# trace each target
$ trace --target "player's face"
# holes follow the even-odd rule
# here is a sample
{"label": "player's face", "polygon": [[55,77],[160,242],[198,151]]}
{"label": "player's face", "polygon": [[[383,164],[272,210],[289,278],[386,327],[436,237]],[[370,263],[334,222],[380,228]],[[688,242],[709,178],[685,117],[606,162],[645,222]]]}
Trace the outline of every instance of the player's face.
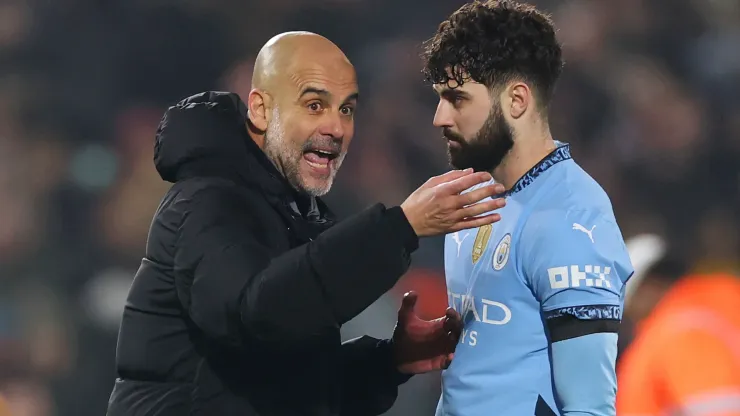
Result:
{"label": "player's face", "polygon": [[283,173],[292,186],[313,196],[325,195],[330,189],[336,174],[344,159],[349,145],[354,133],[354,114],[357,98],[357,84],[353,68],[345,61],[326,61],[321,63],[305,64],[300,68],[295,69],[285,89],[285,93],[277,97],[265,134],[264,151]]}
{"label": "player's face", "polygon": [[476,171],[492,171],[499,166],[503,159],[513,146],[513,131],[503,114],[499,99],[493,99],[487,87],[482,84],[471,81],[459,86],[438,84],[433,87],[441,97],[434,118],[434,125],[443,129],[443,136],[447,141],[450,164],[457,169],[472,168]]}

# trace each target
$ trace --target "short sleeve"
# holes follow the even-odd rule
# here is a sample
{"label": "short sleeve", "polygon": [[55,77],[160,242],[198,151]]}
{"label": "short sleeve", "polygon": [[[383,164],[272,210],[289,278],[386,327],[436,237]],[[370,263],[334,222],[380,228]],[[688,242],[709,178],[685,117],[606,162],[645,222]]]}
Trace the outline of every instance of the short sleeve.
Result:
{"label": "short sleeve", "polygon": [[570,315],[580,319],[621,319],[621,310],[625,285],[633,270],[620,230],[610,212],[599,210],[552,210],[532,214],[523,228],[520,242],[522,270],[528,285],[539,302],[546,317],[551,318],[563,315]]}

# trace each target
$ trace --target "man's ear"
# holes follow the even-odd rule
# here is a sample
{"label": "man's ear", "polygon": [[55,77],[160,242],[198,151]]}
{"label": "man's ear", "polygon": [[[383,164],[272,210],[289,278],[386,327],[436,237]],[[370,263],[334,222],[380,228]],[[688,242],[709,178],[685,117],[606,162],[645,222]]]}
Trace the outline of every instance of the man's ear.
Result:
{"label": "man's ear", "polygon": [[267,130],[268,125],[271,112],[269,111],[270,107],[270,98],[268,94],[261,90],[257,89],[252,89],[249,94],[247,99],[248,115],[249,121],[253,127],[263,132]]}
{"label": "man's ear", "polygon": [[507,94],[511,104],[510,105],[509,111],[512,118],[517,119],[521,117],[532,103],[532,93],[529,87],[525,83],[517,82],[509,87],[507,90]]}

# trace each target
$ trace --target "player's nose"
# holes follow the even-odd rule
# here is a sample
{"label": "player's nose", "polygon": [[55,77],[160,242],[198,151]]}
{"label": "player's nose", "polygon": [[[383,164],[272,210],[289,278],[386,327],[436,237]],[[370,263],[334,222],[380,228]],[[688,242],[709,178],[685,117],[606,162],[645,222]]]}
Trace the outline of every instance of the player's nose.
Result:
{"label": "player's nose", "polygon": [[444,100],[440,100],[439,102],[434,116],[433,123],[434,126],[439,128],[452,127],[453,125],[452,110],[448,104]]}

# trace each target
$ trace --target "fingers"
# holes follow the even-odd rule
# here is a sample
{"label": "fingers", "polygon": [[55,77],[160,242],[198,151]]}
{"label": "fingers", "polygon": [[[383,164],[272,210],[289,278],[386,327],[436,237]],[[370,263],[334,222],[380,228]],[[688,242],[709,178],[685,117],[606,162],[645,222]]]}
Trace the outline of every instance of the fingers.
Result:
{"label": "fingers", "polygon": [[443,325],[443,329],[446,333],[448,338],[449,343],[449,347],[453,352],[459,340],[462,332],[463,326],[462,318],[459,313],[452,308],[447,308],[445,315],[445,319]]}
{"label": "fingers", "polygon": [[494,185],[485,186],[460,195],[456,197],[457,207],[462,207],[474,204],[486,198],[504,193],[505,187],[501,184],[492,184]]}
{"label": "fingers", "polygon": [[417,293],[413,291],[408,291],[410,292],[405,293],[402,302],[402,307],[405,308],[409,308],[413,310],[418,298],[418,294]]}
{"label": "fingers", "polygon": [[460,320],[460,316],[458,312],[453,308],[452,307],[448,307],[445,312],[445,317],[450,320]]}
{"label": "fingers", "polygon": [[432,187],[453,181],[462,177],[469,175],[473,173],[473,169],[467,169],[463,170],[455,170],[447,172],[441,175],[436,176],[429,179],[422,187]]}
{"label": "fingers", "polygon": [[467,206],[457,211],[454,216],[454,219],[459,220],[457,221],[479,216],[482,214],[488,213],[497,209],[504,207],[506,204],[506,200],[503,198],[499,198],[497,199],[491,200]]}
{"label": "fingers", "polygon": [[461,335],[461,331],[452,331],[447,333],[447,346],[450,351],[454,351],[456,348],[458,343],[459,343]]}
{"label": "fingers", "polygon": [[443,326],[444,330],[449,332],[453,332],[455,331],[459,332],[462,328],[462,319],[459,313],[452,308],[447,308],[445,315],[445,320]]}
{"label": "fingers", "polygon": [[491,174],[484,172],[478,172],[480,173],[470,174],[442,184],[440,186],[445,194],[450,195],[457,195],[475,185],[491,180]]}
{"label": "fingers", "polygon": [[450,353],[444,357],[443,358],[440,368],[444,370],[448,369],[452,362],[454,358],[454,354]]}
{"label": "fingers", "polygon": [[453,352],[455,348],[460,339],[462,332],[463,326],[461,322],[459,325],[453,327],[446,333],[448,341],[448,346]]}
{"label": "fingers", "polygon": [[398,313],[398,321],[405,321],[408,317],[414,313],[415,306],[418,299],[418,294],[413,291],[409,291],[403,297],[401,306]]}
{"label": "fingers", "polygon": [[476,228],[480,227],[484,225],[491,224],[500,221],[501,217],[498,213],[494,213],[488,215],[477,217],[466,218],[461,220],[451,227],[449,228],[448,232],[451,233],[462,230]]}
{"label": "fingers", "polygon": [[460,315],[452,308],[448,308],[445,314],[445,317],[443,327],[446,331],[458,330],[461,326],[462,322]]}

